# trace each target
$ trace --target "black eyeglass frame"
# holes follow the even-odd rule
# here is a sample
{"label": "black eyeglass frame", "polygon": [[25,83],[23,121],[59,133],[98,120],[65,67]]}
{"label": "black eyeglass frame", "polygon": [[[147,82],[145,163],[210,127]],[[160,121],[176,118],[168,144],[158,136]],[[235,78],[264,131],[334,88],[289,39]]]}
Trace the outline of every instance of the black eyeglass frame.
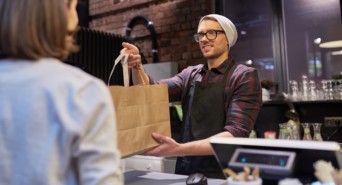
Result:
{"label": "black eyeglass frame", "polygon": [[[225,33],[224,30],[208,30],[210,31],[204,32],[206,33],[200,32],[193,35],[196,42],[199,42],[205,35],[207,39],[211,41],[216,39],[217,38],[217,34],[220,33]],[[213,31],[214,34],[215,32],[214,37],[215,38],[208,38],[208,35],[206,35],[210,32],[211,32]]]}

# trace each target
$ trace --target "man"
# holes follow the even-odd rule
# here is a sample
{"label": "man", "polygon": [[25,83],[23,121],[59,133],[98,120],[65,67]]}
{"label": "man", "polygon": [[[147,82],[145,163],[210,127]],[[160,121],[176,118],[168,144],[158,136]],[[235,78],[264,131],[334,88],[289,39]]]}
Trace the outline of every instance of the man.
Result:
{"label": "man", "polygon": [[212,178],[224,178],[221,170],[213,154],[209,141],[211,137],[247,137],[252,129],[262,102],[261,97],[261,87],[256,69],[235,63],[233,59],[229,54],[229,50],[235,43],[237,39],[237,32],[235,26],[230,20],[223,16],[215,14],[203,16],[199,22],[197,33],[193,36],[198,43],[203,55],[207,60],[206,64],[202,64],[195,66],[190,66],[172,78],[155,81],[146,74],[142,68],[138,49],[133,45],[123,42],[123,46],[130,55],[129,60],[129,66],[132,68],[133,80],[135,84],[140,84],[143,78],[153,84],[168,84],[170,101],[182,101],[183,117],[181,144],[171,138],[160,135],[157,133],[153,133],[153,138],[161,144],[159,146],[147,152],[146,155],[161,156],[178,156],[176,167],[176,174],[188,174],[200,172]]}

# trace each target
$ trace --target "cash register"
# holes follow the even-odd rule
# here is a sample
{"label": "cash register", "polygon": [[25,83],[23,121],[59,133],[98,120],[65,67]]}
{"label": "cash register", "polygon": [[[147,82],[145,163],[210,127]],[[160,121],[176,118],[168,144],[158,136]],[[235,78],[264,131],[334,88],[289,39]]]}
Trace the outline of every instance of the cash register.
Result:
{"label": "cash register", "polygon": [[211,145],[217,160],[221,166],[222,170],[226,168],[230,168],[237,172],[242,171],[245,166],[252,168],[258,167],[260,171],[260,176],[263,180],[264,184],[274,184],[284,178],[297,178],[304,184],[312,182],[317,180],[314,175],[314,170],[313,163],[320,160],[330,161],[335,168],[340,169],[342,165],[341,153],[339,144],[335,142],[327,142],[295,140],[281,140],[273,139],[251,138],[223,138],[217,137],[210,140]]}

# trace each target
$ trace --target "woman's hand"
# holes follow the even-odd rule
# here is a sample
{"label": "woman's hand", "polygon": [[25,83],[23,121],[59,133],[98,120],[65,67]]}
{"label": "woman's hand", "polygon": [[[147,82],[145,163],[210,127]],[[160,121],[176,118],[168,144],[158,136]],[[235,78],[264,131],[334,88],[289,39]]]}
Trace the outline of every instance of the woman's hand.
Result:
{"label": "woman's hand", "polygon": [[122,51],[128,54],[129,54],[129,56],[127,62],[129,68],[136,68],[140,66],[141,66],[141,55],[139,54],[139,50],[135,45],[125,42],[123,42],[122,45],[125,48]]}

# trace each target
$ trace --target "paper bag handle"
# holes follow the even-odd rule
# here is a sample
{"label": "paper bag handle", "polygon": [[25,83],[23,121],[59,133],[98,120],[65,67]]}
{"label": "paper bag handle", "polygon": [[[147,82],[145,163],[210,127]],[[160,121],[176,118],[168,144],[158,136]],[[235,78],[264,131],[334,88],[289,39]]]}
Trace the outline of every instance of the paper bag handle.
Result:
{"label": "paper bag handle", "polygon": [[[112,76],[114,71],[117,64],[121,61],[122,66],[123,70],[124,86],[124,87],[128,87],[129,85],[129,73],[127,59],[128,61],[128,55],[129,54],[125,53],[126,48],[124,48],[120,51],[120,55],[115,59],[114,65],[112,69],[107,82],[107,86],[110,86],[110,80]],[[143,85],[147,85],[147,83],[143,77],[142,76],[142,71],[138,70],[139,77],[143,80],[142,81]]]}
{"label": "paper bag handle", "polygon": [[128,66],[127,62],[128,58],[128,54],[125,53],[126,48],[125,48],[121,50],[120,55],[116,58],[112,69],[107,82],[107,86],[110,86],[110,80],[112,76],[116,66],[121,61],[122,66],[123,70],[124,86],[127,87],[129,86],[129,81]]}
{"label": "paper bag handle", "polygon": [[139,76],[141,79],[142,85],[148,85],[148,83],[144,77],[142,76],[146,74],[141,70],[139,68],[137,71],[139,75]]}

